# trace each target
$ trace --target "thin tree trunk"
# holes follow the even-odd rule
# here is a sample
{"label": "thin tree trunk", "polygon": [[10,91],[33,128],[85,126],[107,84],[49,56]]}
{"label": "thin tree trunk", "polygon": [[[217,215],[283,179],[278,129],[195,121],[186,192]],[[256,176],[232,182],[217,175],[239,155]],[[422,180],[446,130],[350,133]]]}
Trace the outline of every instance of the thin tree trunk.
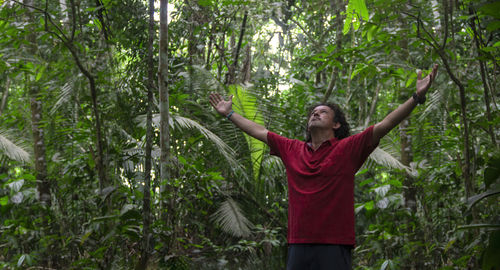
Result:
{"label": "thin tree trunk", "polygon": [[[73,41],[74,36],[76,32],[76,10],[79,6],[74,3],[74,0],[70,0],[73,23],[72,22],[71,36],[68,37],[64,31],[53,21],[52,17],[47,10],[37,8],[33,6],[32,0],[25,0],[22,5],[28,8],[37,10],[43,13],[45,18],[45,31],[59,39],[69,51],[81,73],[88,79],[91,94],[92,104],[92,111],[94,115],[95,121],[96,136],[97,156],[92,152],[95,162],[99,177],[99,182],[100,192],[108,184],[107,181],[105,164],[104,160],[103,139],[99,114],[97,103],[97,89],[94,76],[84,67],[78,54]],[[52,31],[48,26],[50,24],[55,28],[57,32]]]}
{"label": "thin tree trunk", "polygon": [[234,57],[233,62],[229,68],[228,67],[228,72],[226,76],[226,80],[225,84],[227,85],[230,84],[234,84],[236,79],[236,74],[235,74],[237,66],[238,59],[239,57],[239,53],[243,39],[246,28],[247,19],[248,15],[248,11],[245,11],[243,19],[239,38],[238,43],[235,49],[233,57]]}
{"label": "thin tree trunk", "polygon": [[[336,16],[336,29],[337,29],[335,38],[336,42],[336,52],[342,51],[342,40],[343,18],[342,13],[345,8],[345,4],[340,0],[330,0],[330,4],[331,8],[335,10]],[[339,76],[339,68],[335,65],[330,76],[330,81],[325,93],[325,95],[322,102],[327,102],[329,98],[332,93],[334,87]],[[342,62],[340,55],[337,59],[337,61]]]}
{"label": "thin tree trunk", "polygon": [[372,99],[372,102],[370,107],[369,112],[366,118],[365,119],[364,127],[367,128],[371,121],[371,116],[375,113],[376,103],[377,105],[379,93],[381,89],[381,84],[378,83],[376,87],[375,93]]}
{"label": "thin tree trunk", "polygon": [[[170,154],[169,111],[168,80],[168,21],[167,23],[168,15],[168,0],[160,0],[160,20],[159,55],[159,76],[158,80],[160,104],[159,103],[160,115],[160,148],[161,152],[160,157],[160,175],[162,183],[168,183],[169,177],[168,163]],[[168,214],[166,222],[168,227],[172,225],[172,216],[174,205],[173,195],[166,208]],[[166,189],[170,185],[166,184],[162,191]]]}
{"label": "thin tree trunk", "polygon": [[153,102],[154,76],[153,50],[154,32],[154,0],[149,0],[149,28],[148,35],[149,33],[148,48],[148,88],[147,92],[148,100],[147,113],[146,136],[145,163],[143,199],[143,232],[142,247],[140,259],[136,269],[141,270],[147,269],[150,253],[150,248],[152,239],[150,231],[151,217],[151,202],[150,198],[151,192],[151,180],[152,154],[152,141],[153,137],[152,116]]}
{"label": "thin tree trunk", "polygon": [[[413,156],[412,141],[411,137],[407,132],[411,124],[410,116],[405,119],[399,125],[400,137],[400,141],[401,163],[409,168],[411,162],[413,161]],[[404,191],[404,198],[405,206],[409,208],[413,211],[416,211],[416,191],[413,178],[405,171],[403,185],[407,187]],[[409,58],[408,42],[408,38],[405,34],[404,37],[397,43],[401,49],[401,59],[406,60]],[[399,96],[398,101],[403,102],[407,100],[410,95],[415,91],[412,89],[401,88],[399,92]],[[405,17],[401,17],[399,21],[402,29],[407,29],[409,25]],[[404,4],[402,8],[406,11],[406,7]]]}
{"label": "thin tree trunk", "polygon": [[242,71],[241,70],[242,83],[246,83],[250,81],[251,75],[251,46],[249,42],[246,47],[246,53],[245,60],[243,64]]}
{"label": "thin tree trunk", "polygon": [[[39,196],[39,200],[43,203],[49,205],[51,204],[50,184],[47,178],[47,169],[44,136],[44,130],[41,126],[41,122],[43,113],[42,107],[42,103],[39,99],[39,88],[36,82],[29,82],[29,76],[26,76],[28,91],[30,95],[31,116],[32,132],[34,147],[35,168],[37,181],[37,188]],[[33,28],[28,35],[29,46],[28,44],[28,53],[32,55],[36,55],[38,50],[36,40],[36,33]],[[34,19],[31,12],[27,12],[27,17],[28,23],[34,23]],[[25,0],[24,4],[31,6],[33,6],[34,2],[33,0]]]}
{"label": "thin tree trunk", "polygon": [[2,99],[0,105],[0,115],[2,114],[6,107],[7,101],[8,96],[10,87],[10,79],[7,74],[6,79],[6,81],[5,90],[2,96]]}

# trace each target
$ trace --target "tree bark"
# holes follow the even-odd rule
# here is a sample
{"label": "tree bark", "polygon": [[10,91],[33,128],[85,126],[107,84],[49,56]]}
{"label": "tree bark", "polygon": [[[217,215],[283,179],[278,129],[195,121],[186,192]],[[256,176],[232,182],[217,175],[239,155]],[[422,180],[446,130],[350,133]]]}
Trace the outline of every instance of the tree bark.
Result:
{"label": "tree bark", "polygon": [[[42,106],[42,102],[38,100],[39,92],[39,88],[36,82],[31,82],[27,74],[26,79],[30,98],[32,129],[32,133],[34,146],[35,170],[36,171],[37,187],[40,202],[50,206],[51,202],[50,184],[47,178],[46,149],[44,138],[44,130],[41,126],[41,122],[43,113]],[[37,41],[36,32],[31,28],[27,38],[29,43],[27,50],[29,54],[36,55],[38,50],[37,47]],[[27,20],[30,24],[36,22],[30,10],[27,13]],[[24,4],[31,6],[34,4],[33,0],[25,0]]]}
{"label": "tree bark", "polygon": [[[170,154],[170,144],[169,121],[169,104],[168,81],[168,4],[168,0],[160,0],[160,20],[159,55],[159,76],[158,80],[160,104],[159,103],[160,115],[160,175],[162,183],[168,183],[169,175],[168,165]],[[167,211],[169,211],[168,219],[172,218],[170,213],[173,209],[173,200],[171,200],[167,206]],[[162,189],[164,190],[170,185],[166,184]],[[167,225],[171,225],[171,220],[167,220]]]}
{"label": "tree bark", "polygon": [[226,85],[230,84],[234,84],[236,80],[236,69],[242,42],[246,28],[248,13],[249,12],[245,11],[243,19],[239,38],[238,43],[235,49],[233,57],[234,57],[233,62],[228,68],[228,72],[226,76],[226,80],[225,83]]}
{"label": "tree bark", "polygon": [[143,197],[143,234],[141,254],[139,262],[135,269],[139,270],[143,270],[147,269],[149,258],[151,253],[150,249],[152,238],[150,231],[151,217],[151,201],[150,197],[151,193],[151,178],[152,156],[153,127],[152,124],[152,112],[154,100],[153,101],[154,78],[153,48],[154,34],[154,0],[149,0],[149,27],[148,32],[149,36],[148,45],[148,81],[147,98],[148,102],[147,111],[146,138],[145,160],[144,161],[145,165]]}
{"label": "tree bark", "polygon": [[[401,163],[408,167],[413,160],[412,137],[407,133],[407,131],[411,124],[410,116],[405,119],[399,124],[400,137],[400,141]],[[405,170],[403,185],[407,187],[404,191],[405,206],[411,209],[412,212],[416,211],[416,191],[413,178]],[[404,37],[398,42],[401,49],[401,58],[405,61],[409,59],[408,38],[404,33]],[[402,87],[399,92],[399,96],[398,101],[401,103],[407,100],[409,96],[411,96],[414,91]],[[402,16],[399,21],[402,29],[408,29],[408,25],[407,20]],[[406,11],[406,7],[404,4],[402,8]]]}
{"label": "tree bark", "polygon": [[243,64],[242,71],[241,70],[242,83],[246,83],[250,81],[251,77],[251,46],[249,42],[246,47],[246,53],[245,60]]}
{"label": "tree bark", "polygon": [[[342,51],[342,40],[343,18],[342,13],[345,8],[345,4],[340,0],[330,0],[331,9],[335,10],[336,18],[336,29],[337,29],[335,38],[336,42],[336,52]],[[337,79],[339,75],[339,69],[336,65],[332,68],[332,72],[330,76],[330,81],[326,90],[325,95],[322,102],[324,103],[327,102],[331,94],[336,83]],[[338,56],[337,61],[342,62],[342,58]]]}
{"label": "tree bark", "polygon": [[10,83],[10,79],[7,74],[6,79],[5,91],[3,92],[2,99],[0,105],[0,114],[1,116],[6,107],[8,95],[9,95]]}

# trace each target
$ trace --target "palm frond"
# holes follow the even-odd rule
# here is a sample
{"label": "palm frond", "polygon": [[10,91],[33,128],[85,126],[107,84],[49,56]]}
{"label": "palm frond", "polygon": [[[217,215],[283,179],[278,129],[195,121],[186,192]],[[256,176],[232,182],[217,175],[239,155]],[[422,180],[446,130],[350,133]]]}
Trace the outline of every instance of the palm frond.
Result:
{"label": "palm frond", "polygon": [[214,223],[215,223],[221,227],[223,231],[234,236],[241,237],[245,237],[250,235],[253,225],[244,215],[240,207],[232,198],[228,198],[227,200],[223,202],[217,211],[211,217]]}
{"label": "palm frond", "polygon": [[26,163],[30,162],[31,157],[24,142],[17,140],[12,139],[14,136],[4,129],[0,129],[0,150],[8,157],[13,160]]}
{"label": "palm frond", "polygon": [[191,119],[176,115],[173,119],[179,127],[189,129],[193,129],[197,130],[206,138],[211,141],[215,144],[222,155],[235,167],[240,166],[235,161],[235,154],[234,150],[225,143],[222,139],[212,132],[197,122]]}
{"label": "palm frond", "polygon": [[[232,85],[229,87],[229,91],[233,96],[233,107],[235,111],[244,117],[252,121],[261,125],[264,125],[264,121],[262,115],[259,111],[256,97],[246,89],[241,86],[237,85]],[[251,160],[253,169],[254,177],[257,181],[259,175],[262,159],[263,154],[266,146],[263,142],[256,139],[246,134],[245,135],[246,141],[247,141],[251,156]]]}
{"label": "palm frond", "polygon": [[427,102],[427,106],[425,108],[424,112],[418,117],[418,121],[423,121],[430,113],[434,112],[439,109],[439,105],[441,104],[443,99],[443,95],[441,91],[433,91],[429,96],[429,98]]}
{"label": "palm frond", "polygon": [[53,115],[61,106],[70,101],[70,99],[74,90],[74,87],[76,79],[75,78],[71,78],[61,89],[56,102],[49,112],[50,115]]}
{"label": "palm frond", "polygon": [[[195,121],[189,118],[184,117],[177,115],[171,114],[169,120],[169,125],[171,128],[196,130],[202,134],[205,138],[214,143],[219,152],[221,153],[235,171],[244,171],[241,165],[236,160],[236,154],[234,150],[229,146],[218,136],[202,125]],[[136,118],[140,126],[145,128],[146,124],[146,115],[141,115]],[[159,128],[160,122],[160,114],[153,114],[153,125]]]}
{"label": "palm frond", "polygon": [[378,164],[384,166],[394,169],[399,169],[406,170],[409,174],[414,175],[415,173],[410,167],[406,166],[399,161],[399,160],[389,153],[383,149],[379,147],[377,147],[372,153],[369,157],[372,160]]}

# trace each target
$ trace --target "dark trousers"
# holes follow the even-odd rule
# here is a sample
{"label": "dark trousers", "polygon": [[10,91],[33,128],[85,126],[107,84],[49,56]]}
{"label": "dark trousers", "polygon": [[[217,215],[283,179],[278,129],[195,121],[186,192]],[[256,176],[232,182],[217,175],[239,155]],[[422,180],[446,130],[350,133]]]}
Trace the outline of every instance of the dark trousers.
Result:
{"label": "dark trousers", "polygon": [[287,270],[351,270],[351,256],[352,246],[344,245],[320,244],[289,244],[288,248],[287,263]]}

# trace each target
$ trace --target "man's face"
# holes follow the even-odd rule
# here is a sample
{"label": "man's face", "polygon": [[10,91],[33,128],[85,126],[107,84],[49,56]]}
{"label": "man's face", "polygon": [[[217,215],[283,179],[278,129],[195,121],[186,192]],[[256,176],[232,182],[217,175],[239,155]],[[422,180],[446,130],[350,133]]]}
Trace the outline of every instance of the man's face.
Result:
{"label": "man's face", "polygon": [[340,124],[335,122],[334,120],[335,114],[334,116],[334,111],[329,107],[324,105],[320,105],[320,106],[315,107],[312,111],[309,117],[308,124],[308,129],[310,130],[314,128],[324,128],[337,129]]}

